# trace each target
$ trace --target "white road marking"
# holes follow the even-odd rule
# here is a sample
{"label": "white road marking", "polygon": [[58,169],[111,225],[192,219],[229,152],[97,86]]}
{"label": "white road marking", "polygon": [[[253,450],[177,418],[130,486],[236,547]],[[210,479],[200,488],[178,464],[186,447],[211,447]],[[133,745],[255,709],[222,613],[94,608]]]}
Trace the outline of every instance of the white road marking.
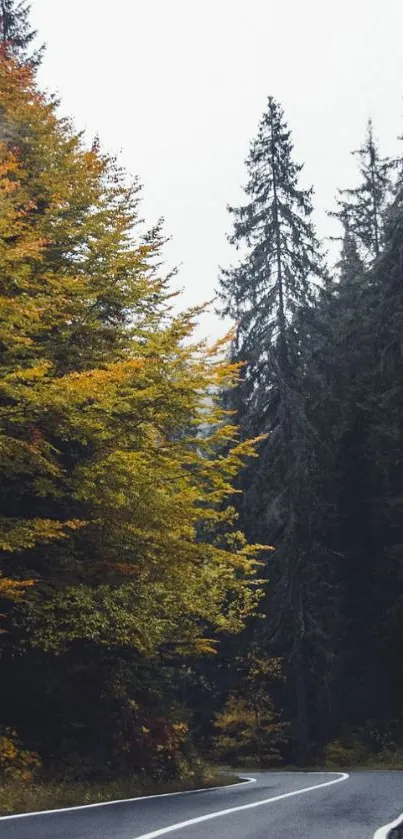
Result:
{"label": "white road marking", "polygon": [[345,773],[328,773],[331,774],[337,774],[341,776],[330,781],[276,796],[256,802],[226,809],[214,812],[201,816],[161,828],[136,837],[133,839],[156,839],[174,831],[194,825],[213,819],[276,802],[288,798],[306,793],[342,782],[349,778],[349,774]]}
{"label": "white road marking", "polygon": [[149,799],[160,798],[198,793],[235,787],[256,782],[256,778],[241,776],[242,780],[233,784],[187,790],[169,793],[157,794],[126,799],[119,799],[111,801],[101,802],[97,802],[90,804],[40,811],[36,811],[18,814],[12,814],[4,816],[0,816],[0,821],[30,817],[56,814],[86,809],[103,807],[117,804],[132,803]]}
{"label": "white road marking", "polygon": [[374,835],[373,839],[388,839],[389,833],[392,829],[399,826],[403,824],[403,812],[397,819],[377,829]]}

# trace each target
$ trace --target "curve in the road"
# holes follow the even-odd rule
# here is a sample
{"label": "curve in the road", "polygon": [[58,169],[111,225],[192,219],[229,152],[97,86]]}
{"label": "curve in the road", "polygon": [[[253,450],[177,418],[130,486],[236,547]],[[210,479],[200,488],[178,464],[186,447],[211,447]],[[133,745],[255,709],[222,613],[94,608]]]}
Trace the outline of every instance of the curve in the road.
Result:
{"label": "curve in the road", "polygon": [[238,812],[259,807],[288,798],[304,794],[345,781],[349,778],[348,773],[338,773],[338,778],[311,786],[296,790],[258,801],[202,815],[192,819],[170,825],[150,832],[137,837],[136,839],[156,839],[171,832],[217,818],[222,817]]}
{"label": "curve in the road", "polygon": [[256,779],[251,777],[239,776],[239,780],[231,784],[199,788],[173,792],[169,793],[161,793],[144,796],[138,796],[126,799],[117,799],[103,802],[99,802],[62,808],[55,808],[47,810],[34,811],[0,816],[0,821],[20,819],[36,816],[51,815],[76,811],[81,810],[86,810],[110,806],[118,804],[127,804],[150,799],[156,799],[167,798],[175,796],[181,796],[198,793],[204,793],[207,791],[221,790],[235,786],[242,786],[246,784],[256,783]]}
{"label": "curve in the road", "polygon": [[290,835],[305,839],[395,839],[403,839],[395,819],[403,800],[403,772],[378,771],[344,773],[340,772],[256,772],[255,779],[207,790],[150,796],[123,801],[107,802],[39,813],[0,818],[0,839],[112,839],[182,839],[270,839],[289,839]]}

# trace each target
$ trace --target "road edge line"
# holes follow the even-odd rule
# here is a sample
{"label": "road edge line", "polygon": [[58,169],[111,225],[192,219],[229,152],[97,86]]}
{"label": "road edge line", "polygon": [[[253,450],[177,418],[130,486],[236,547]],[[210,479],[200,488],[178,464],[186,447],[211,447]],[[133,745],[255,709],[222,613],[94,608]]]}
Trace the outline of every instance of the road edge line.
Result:
{"label": "road edge line", "polygon": [[395,828],[403,825],[403,812],[394,821],[380,827],[376,831],[374,835],[373,839],[388,839],[391,830]]}
{"label": "road edge line", "polygon": [[155,794],[124,799],[118,799],[109,801],[99,802],[62,808],[28,812],[0,816],[0,821],[55,814],[93,808],[146,800],[150,799],[174,796],[205,792],[235,787],[256,782],[256,778],[243,776],[239,776],[241,780],[231,784],[185,790],[168,793]]}
{"label": "road edge line", "polygon": [[276,796],[260,801],[234,807],[223,810],[210,813],[178,823],[172,824],[168,826],[134,837],[134,839],[156,839],[164,835],[190,826],[238,812],[259,807],[268,804],[330,786],[345,781],[350,777],[348,773],[327,773],[330,774],[336,774],[340,776],[335,779],[330,781]]}

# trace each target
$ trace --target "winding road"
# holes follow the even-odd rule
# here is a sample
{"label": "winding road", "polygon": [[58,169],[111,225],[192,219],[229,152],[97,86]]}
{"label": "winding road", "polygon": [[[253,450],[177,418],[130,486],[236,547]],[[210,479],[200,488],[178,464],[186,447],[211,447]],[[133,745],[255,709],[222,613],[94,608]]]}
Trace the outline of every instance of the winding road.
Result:
{"label": "winding road", "polygon": [[166,836],[170,839],[375,839],[386,839],[387,831],[380,828],[394,820],[403,810],[403,772],[376,771],[344,773],[294,772],[260,772],[236,785],[206,790],[164,795],[42,813],[0,818],[0,839],[158,839]]}

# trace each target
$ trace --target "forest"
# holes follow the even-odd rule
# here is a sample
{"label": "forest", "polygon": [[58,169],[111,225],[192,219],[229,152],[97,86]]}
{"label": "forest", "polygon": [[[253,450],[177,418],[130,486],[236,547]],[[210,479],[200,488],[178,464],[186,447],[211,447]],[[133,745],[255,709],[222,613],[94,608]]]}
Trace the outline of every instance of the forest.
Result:
{"label": "forest", "polygon": [[356,183],[341,185],[330,213],[338,222],[332,261],[313,224],[313,190],[304,188],[282,104],[269,96],[246,160],[244,203],[228,207],[233,260],[217,277],[217,313],[234,324],[229,335],[214,345],[195,336],[201,308],[179,311],[174,274],[164,272],[165,235],[162,223],[148,229],[141,217],[141,182],[128,176],[117,160],[59,115],[59,101],[39,88],[36,72],[44,54],[31,27],[27,2],[0,0],[0,38],[0,780],[7,786],[54,781],[101,785],[127,778],[138,790],[166,784],[191,785],[213,776],[211,766],[401,766],[403,756],[403,159],[384,158],[371,121],[356,152]]}

